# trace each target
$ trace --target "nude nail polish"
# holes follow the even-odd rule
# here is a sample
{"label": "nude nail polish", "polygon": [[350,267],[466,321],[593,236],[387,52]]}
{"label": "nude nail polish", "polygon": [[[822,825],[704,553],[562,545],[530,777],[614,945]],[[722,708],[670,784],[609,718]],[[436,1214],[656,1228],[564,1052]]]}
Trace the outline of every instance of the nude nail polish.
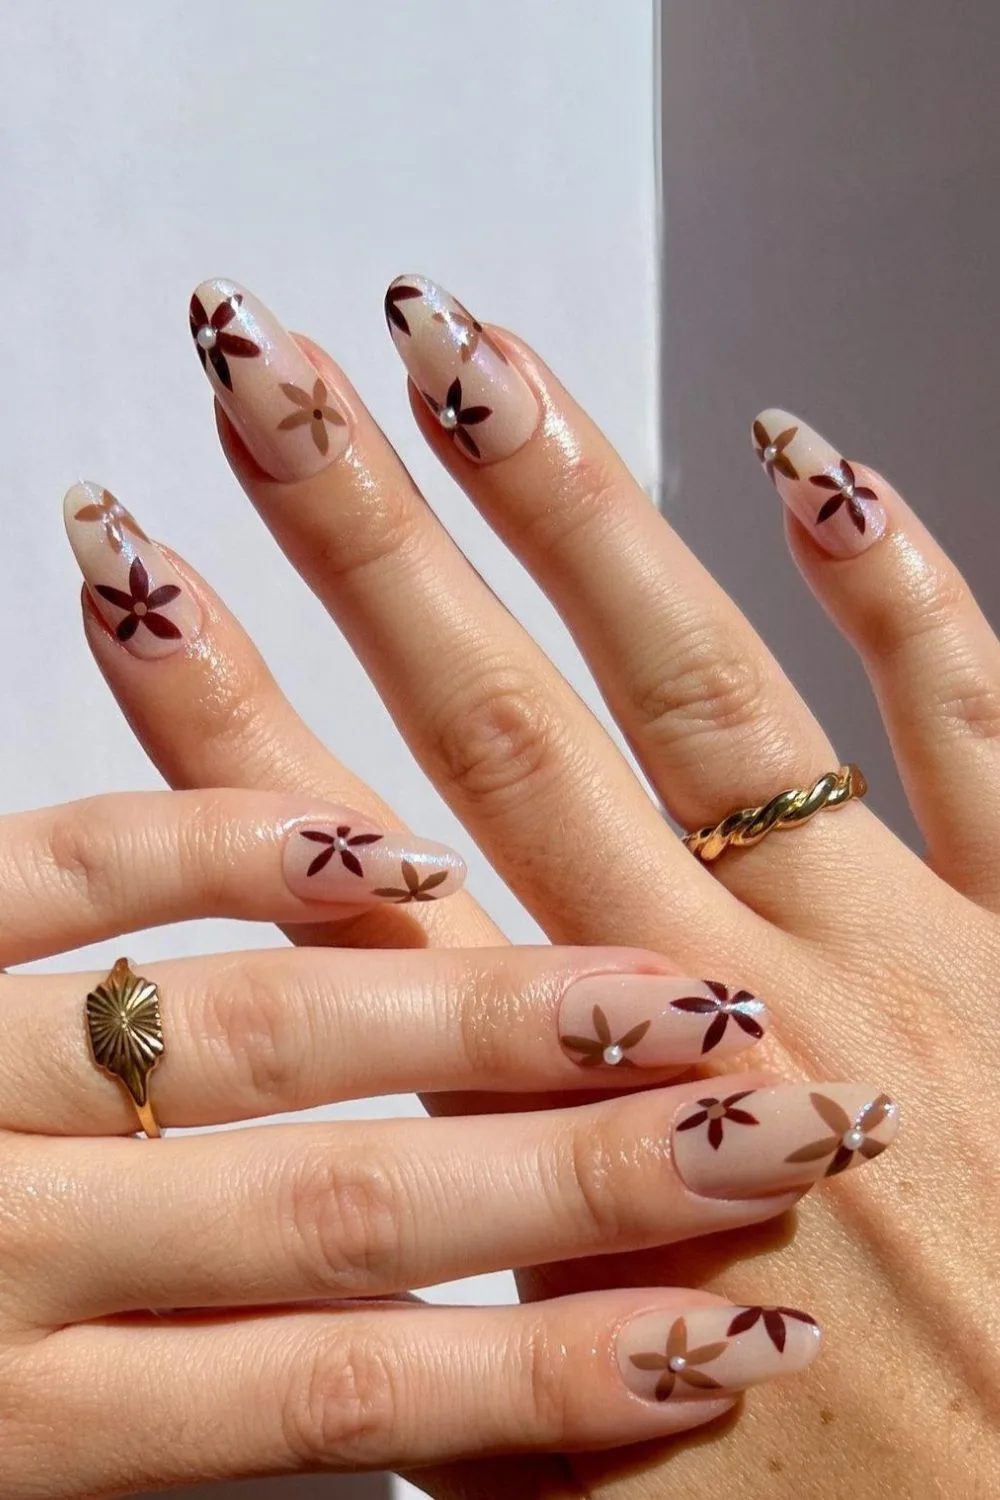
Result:
{"label": "nude nail polish", "polygon": [[715,1305],[643,1314],[624,1324],[617,1337],[617,1354],[620,1372],[630,1391],[651,1402],[714,1400],[758,1384],[804,1370],[817,1356],[821,1337],[819,1326],[808,1313],[786,1307]]}
{"label": "nude nail polish", "polygon": [[859,1084],[792,1085],[742,1090],[705,1088],[704,1094],[683,1104],[673,1122],[671,1136],[674,1161],[678,1174],[693,1192],[709,1197],[742,1198],[784,1193],[809,1187],[817,1181],[874,1159],[892,1143],[899,1126],[898,1107],[889,1096]]}
{"label": "nude nail polish", "polygon": [[446,846],[405,834],[388,832],[356,812],[345,809],[332,820],[299,824],[289,830],[282,855],[285,881],[296,896],[308,901],[363,905],[385,903],[399,905],[436,901],[452,894],[463,885],[467,867],[459,854]]}
{"label": "nude nail polish", "polygon": [[752,438],[756,455],[787,506],[808,529],[822,548],[837,558],[858,555],[883,537],[887,529],[884,481],[874,471],[845,459],[822,437],[798,418],[778,408],[763,411],[753,423]]}
{"label": "nude nail polish", "polygon": [[201,609],[175,568],[130,513],[109,490],[95,483],[81,482],[71,487],[64,500],[64,517],[67,534],[94,605],[112,633],[132,655],[144,659],[161,658],[185,647],[199,634],[202,622]]}
{"label": "nude nail polish", "polygon": [[421,276],[406,276],[393,282],[385,296],[385,313],[391,338],[416,388],[444,431],[451,435],[458,450],[474,462],[489,463],[511,456],[530,439],[541,413],[531,389],[494,338],[462,304],[433,282]]}
{"label": "nude nail polish", "polygon": [[558,1025],[560,1040],[568,1056],[583,1069],[687,1067],[709,1056],[714,1060],[734,1055],[756,1044],[765,1034],[767,1015],[764,1003],[745,990],[712,981],[685,979],[667,975],[590,975],[569,985],[559,1006]]}
{"label": "nude nail polish", "polygon": [[346,414],[312,363],[272,313],[250,292],[226,278],[203,282],[190,299],[189,324],[198,357],[219,402],[257,463],[271,478],[284,483],[305,479],[321,471],[345,450],[350,440]]}

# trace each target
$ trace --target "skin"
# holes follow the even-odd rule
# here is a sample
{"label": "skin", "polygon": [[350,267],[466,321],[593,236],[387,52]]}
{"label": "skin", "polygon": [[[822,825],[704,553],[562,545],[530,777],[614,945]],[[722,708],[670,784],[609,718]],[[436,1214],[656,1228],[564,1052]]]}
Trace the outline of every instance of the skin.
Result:
{"label": "skin", "polygon": [[[879,1169],[843,1178],[780,1219],[661,1250],[578,1259],[521,1274],[525,1300],[626,1285],[686,1284],[746,1301],[810,1306],[828,1329],[824,1358],[804,1377],[760,1391],[742,1421],[730,1416],[691,1441],[440,1468],[422,1451],[417,1481],[439,1496],[737,1494],[747,1497],[958,1494],[987,1497],[1000,1457],[995,1420],[1000,1384],[995,1286],[1000,1260],[990,1215],[1000,1172],[996,1111],[998,1049],[993,992],[1000,942],[999,646],[945,554],[886,485],[887,534],[863,554],[835,560],[792,518],[787,530],[795,561],[866,664],[928,849],[921,860],[857,803],[704,869],[686,853],[602,730],[474,573],[428,510],[343,374],[319,349],[301,344],[350,420],[351,445],[330,467],[296,484],[270,481],[221,417],[222,443],[247,494],[357,651],[424,769],[555,943],[631,943],[667,956],[678,972],[710,973],[768,996],[777,1023],[752,1060],[790,1079],[878,1076],[904,1106],[905,1132]],[[534,392],[543,415],[531,439],[513,455],[481,467],[466,460],[414,395],[414,414],[435,453],[560,607],[652,784],[679,823],[692,828],[832,769],[839,757],[751,628],[648,503],[619,460],[554,377],[523,344],[494,331]],[[123,650],[88,602],[84,626],[100,667],[139,738],[174,787],[234,786],[310,794],[386,817],[384,806],[299,722],[244,633],[206,586],[174,559],[205,614],[199,641],[151,668]],[[495,947],[501,936],[464,893],[431,910],[378,912],[294,930],[309,945]],[[481,1092],[436,1096],[431,1107],[453,1114],[486,1108]],[[354,1411],[355,1430],[378,1418],[378,1388]]]}

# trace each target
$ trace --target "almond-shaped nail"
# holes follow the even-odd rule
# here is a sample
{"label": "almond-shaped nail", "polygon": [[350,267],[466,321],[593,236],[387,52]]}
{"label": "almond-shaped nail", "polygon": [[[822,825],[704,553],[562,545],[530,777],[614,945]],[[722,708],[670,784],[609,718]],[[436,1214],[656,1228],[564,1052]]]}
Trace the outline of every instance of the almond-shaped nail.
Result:
{"label": "almond-shaped nail", "polygon": [[672,1148],[676,1170],[688,1187],[702,1196],[729,1198],[746,1198],[806,1189],[821,1178],[832,1176],[877,1157],[890,1145],[898,1130],[898,1107],[888,1095],[858,1084],[790,1085],[737,1091],[706,1088],[704,1094],[682,1105],[672,1125]]}
{"label": "almond-shaped nail", "polygon": [[88,481],[71,486],[64,500],[64,517],[68,538],[96,608],[112,632],[131,654],[144,659],[161,658],[188,645],[199,633],[202,622],[201,610],[180,575],[127,509],[106,488]]}
{"label": "almond-shaped nail", "polygon": [[756,455],[787,506],[809,530],[821,547],[836,558],[858,555],[883,537],[887,528],[884,481],[874,471],[846,459],[822,437],[794,415],[776,408],[762,412],[753,423],[752,438]]}
{"label": "almond-shaped nail", "polygon": [[385,313],[392,340],[413,382],[442,428],[451,434],[459,451],[475,462],[488,463],[511,456],[531,437],[541,411],[530,387],[483,325],[454,297],[423,276],[405,276],[392,283],[385,296]]}
{"label": "almond-shaped nail", "polygon": [[608,975],[590,975],[569,985],[561,1000],[558,1019],[559,1038],[568,1055],[583,1068],[656,1068],[688,1066],[711,1054],[714,1059],[731,1056],[754,1045],[764,1036],[767,1018],[764,1003],[746,990],[716,982],[654,975]]}
{"label": "almond-shaped nail", "polygon": [[617,1339],[617,1354],[620,1372],[629,1390],[651,1402],[702,1401],[739,1393],[749,1387],[805,1369],[818,1355],[821,1330],[810,1314],[788,1307],[714,1305],[639,1315],[622,1326]]}
{"label": "almond-shaped nail", "polygon": [[383,902],[399,905],[431,902],[453,894],[463,885],[467,867],[459,854],[446,846],[409,835],[386,831],[360,814],[346,809],[332,820],[298,824],[289,831],[282,855],[285,881],[296,896],[308,901],[361,905]]}
{"label": "almond-shaped nail", "polygon": [[225,278],[202,282],[190,300],[189,323],[197,354],[219,402],[258,464],[275,480],[286,483],[308,478],[325,468],[348,447],[349,435],[346,415],[319,373],[274,315],[250,292]]}

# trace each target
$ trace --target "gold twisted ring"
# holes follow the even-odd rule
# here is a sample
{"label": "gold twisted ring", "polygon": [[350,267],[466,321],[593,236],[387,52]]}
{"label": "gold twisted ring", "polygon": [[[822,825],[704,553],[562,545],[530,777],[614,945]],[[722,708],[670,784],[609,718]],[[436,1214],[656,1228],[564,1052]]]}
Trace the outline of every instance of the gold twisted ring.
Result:
{"label": "gold twisted ring", "polygon": [[848,764],[819,778],[810,789],[790,789],[781,792],[764,805],[735,811],[718,824],[689,833],[684,839],[685,846],[704,863],[712,863],[729,847],[748,847],[757,843],[770,832],[801,826],[825,808],[836,808],[865,795],[868,789],[865,777],[857,766]]}
{"label": "gold twisted ring", "polygon": [[149,1099],[149,1076],[165,1051],[157,985],[135,973],[128,959],[122,957],[115,964],[108,976],[88,994],[86,1004],[87,1027],[94,1059],[99,1069],[122,1084],[136,1109],[142,1130],[151,1138],[159,1137],[161,1132]]}

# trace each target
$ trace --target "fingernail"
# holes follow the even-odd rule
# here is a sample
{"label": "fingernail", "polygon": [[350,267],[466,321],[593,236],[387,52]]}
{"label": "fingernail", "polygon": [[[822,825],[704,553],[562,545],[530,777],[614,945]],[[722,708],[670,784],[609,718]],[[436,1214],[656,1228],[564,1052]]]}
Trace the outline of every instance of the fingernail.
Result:
{"label": "fingernail", "polygon": [[103,620],[131,654],[144,659],[161,658],[188,645],[198,634],[202,623],[201,610],[179,574],[126,508],[106,488],[88,481],[72,485],[64,500],[64,518],[68,537],[93,601]]}
{"label": "fingernail", "polygon": [[820,1328],[808,1313],[785,1307],[715,1305],[641,1315],[624,1324],[617,1337],[618,1364],[627,1388],[653,1402],[715,1399],[806,1368],[816,1358],[821,1338]]}
{"label": "fingernail", "polygon": [[752,437],[756,455],[787,506],[810,531],[822,548],[835,557],[857,556],[884,535],[887,528],[887,514],[883,499],[885,488],[882,478],[867,467],[849,462],[823,438],[794,415],[776,408],[763,411],[753,424]]}
{"label": "fingernail", "polygon": [[608,975],[591,975],[571,984],[563,994],[558,1017],[559,1038],[568,1055],[583,1068],[658,1068],[690,1065],[710,1054],[715,1059],[734,1055],[758,1043],[765,1033],[767,1016],[765,1004],[747,991],[716,982],[651,975]]}
{"label": "fingernail", "polygon": [[489,463],[510,456],[523,446],[536,427],[541,412],[530,388],[489,333],[455,298],[426,278],[410,275],[393,281],[385,296],[385,312],[390,334],[412,381],[444,430],[451,433],[458,450],[476,462]]}
{"label": "fingernail", "polygon": [[818,1086],[792,1085],[726,1092],[710,1090],[682,1106],[672,1126],[672,1147],[676,1169],[687,1186],[700,1195],[715,1197],[751,1197],[807,1188],[822,1177],[831,1176],[878,1156],[893,1141],[898,1129],[898,1107],[889,1096],[855,1084],[830,1084]]}
{"label": "fingernail", "polygon": [[463,885],[467,867],[459,854],[447,846],[401,834],[387,832],[356,812],[345,809],[335,820],[297,824],[288,834],[282,856],[285,881],[296,896],[308,901],[355,904],[388,903],[399,905],[435,901],[452,894]]}
{"label": "fingernail", "polygon": [[199,359],[219,402],[258,464],[277,482],[294,482],[320,472],[347,448],[349,437],[346,415],[316,369],[276,318],[253,294],[224,278],[201,283],[190,300],[189,323]]}

